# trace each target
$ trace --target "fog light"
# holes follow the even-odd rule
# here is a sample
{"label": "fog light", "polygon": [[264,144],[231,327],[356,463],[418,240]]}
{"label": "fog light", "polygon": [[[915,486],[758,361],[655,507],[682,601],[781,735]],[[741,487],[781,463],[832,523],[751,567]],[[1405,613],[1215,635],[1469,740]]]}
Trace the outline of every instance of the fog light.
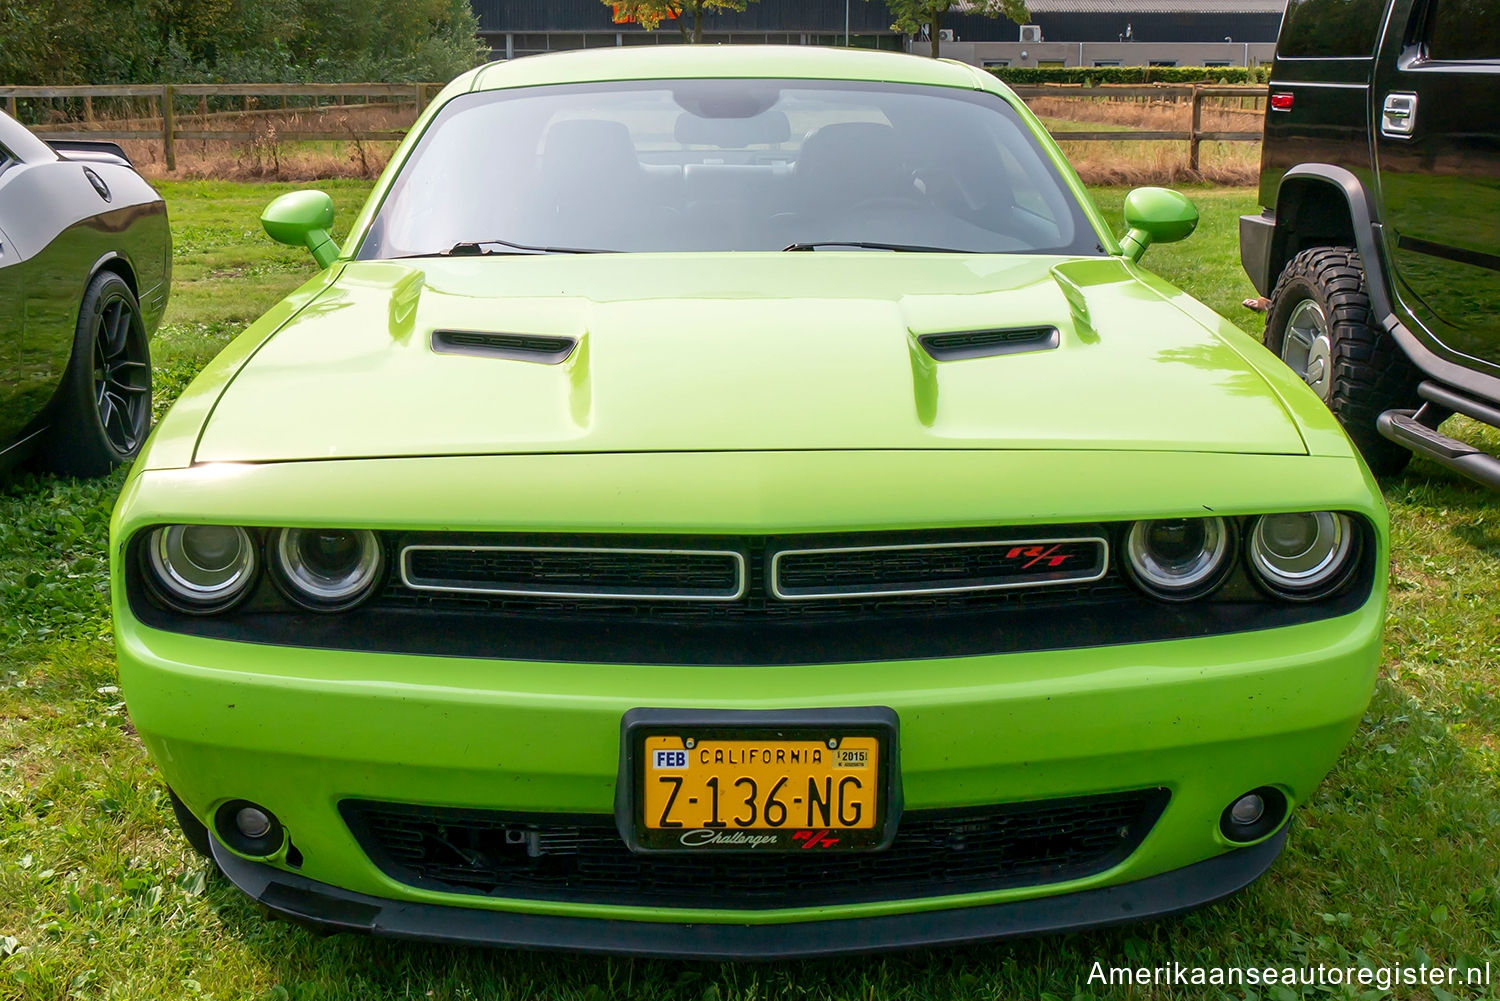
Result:
{"label": "fog light", "polygon": [[214,830],[221,842],[239,854],[251,857],[266,858],[276,855],[286,841],[286,834],[280,822],[273,812],[258,804],[244,800],[234,800],[221,805],[214,814]]}
{"label": "fog light", "polygon": [[1235,824],[1248,825],[1253,824],[1263,816],[1265,809],[1265,802],[1261,796],[1252,793],[1244,796],[1235,801],[1230,808],[1230,815]]}
{"label": "fog light", "polygon": [[1242,794],[1227,805],[1220,817],[1220,830],[1225,839],[1236,844],[1247,844],[1259,841],[1275,832],[1280,826],[1288,813],[1288,802],[1285,795],[1274,787],[1264,786]]}
{"label": "fog light", "polygon": [[251,839],[261,839],[272,829],[272,819],[264,812],[256,807],[248,806],[240,809],[235,815],[235,826],[244,837]]}

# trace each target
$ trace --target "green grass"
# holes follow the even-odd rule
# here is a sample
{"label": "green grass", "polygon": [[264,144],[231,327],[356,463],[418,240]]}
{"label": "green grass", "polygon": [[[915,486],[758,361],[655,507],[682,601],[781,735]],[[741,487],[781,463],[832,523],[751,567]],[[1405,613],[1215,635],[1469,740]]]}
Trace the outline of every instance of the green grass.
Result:
{"label": "green grass", "polygon": [[[1241,989],[1168,988],[1102,989],[1087,983],[1091,965],[1154,965],[1171,962],[1262,966],[1500,962],[1500,693],[1500,621],[1493,606],[1500,575],[1500,514],[1493,495],[1421,460],[1385,488],[1394,517],[1392,607],[1381,679],[1367,718],[1336,769],[1295,821],[1287,851],[1265,878],[1225,904],[1176,919],[1124,929],[1000,945],[845,961],[733,965],[582,959],[379,942],[348,936],[321,937],[264,917],[190,853],[174,831],[163,789],[129,722],[116,683],[109,633],[104,543],[108,513],[123,476],[89,484],[24,476],[0,485],[0,998],[435,999],[534,998],[720,1001],[783,998],[933,999],[1258,997]],[[282,187],[209,183],[165,183],[177,241],[174,301],[156,347],[162,403],[243,324],[312,272],[305,254],[272,245],[259,235],[255,214]],[[1254,208],[1250,191],[1196,189],[1204,223],[1192,241],[1151,249],[1146,262],[1246,327],[1260,321],[1237,304],[1252,291],[1237,265],[1235,217]],[[368,186],[337,181],[327,185],[347,221]],[[1117,219],[1123,190],[1097,192],[1107,216]]]}

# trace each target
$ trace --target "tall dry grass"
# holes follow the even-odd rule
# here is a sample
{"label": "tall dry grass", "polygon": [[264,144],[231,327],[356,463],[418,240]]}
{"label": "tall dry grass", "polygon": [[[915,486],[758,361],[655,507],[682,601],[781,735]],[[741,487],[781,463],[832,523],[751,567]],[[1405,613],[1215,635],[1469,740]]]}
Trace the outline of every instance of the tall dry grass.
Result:
{"label": "tall dry grass", "polygon": [[[1198,170],[1192,169],[1187,141],[1135,141],[1124,139],[1110,142],[1061,142],[1062,148],[1085,183],[1104,185],[1207,183],[1241,186],[1256,183],[1260,172],[1260,144],[1256,142],[1201,142]],[[1032,111],[1048,121],[1103,125],[1141,131],[1188,131],[1191,127],[1191,105],[1187,102],[1156,101],[1148,102],[1043,97],[1027,102]],[[1202,114],[1202,128],[1207,131],[1260,132],[1264,114],[1205,98]]]}
{"label": "tall dry grass", "polygon": [[[1186,101],[1176,102],[1164,100],[1137,101],[1078,98],[1042,97],[1028,101],[1028,107],[1040,117],[1103,124],[1133,129],[1158,131],[1187,130],[1191,127],[1191,105]],[[1241,100],[1237,98],[1222,99],[1204,98],[1201,127],[1211,131],[1261,131],[1264,114],[1258,110],[1244,109],[1223,102]]]}
{"label": "tall dry grass", "polygon": [[1192,169],[1186,142],[1154,142],[1104,143],[1062,142],[1061,147],[1085,184],[1094,185],[1162,185],[1205,183],[1232,186],[1247,186],[1257,184],[1260,174],[1260,143],[1201,143],[1199,169]]}
{"label": "tall dry grass", "polygon": [[[249,132],[253,138],[176,140],[175,147],[176,171],[169,171],[160,139],[121,140],[121,145],[140,172],[149,178],[306,181],[331,178],[374,178],[383,170],[396,147],[396,142],[356,138],[360,132],[404,130],[415,120],[415,110],[410,106],[352,105],[288,110],[269,109],[176,116],[175,126],[178,131]],[[161,129],[160,118],[97,118],[88,123],[70,122],[67,127],[83,131],[124,129]],[[347,133],[350,139],[309,141],[298,138],[302,132]]]}

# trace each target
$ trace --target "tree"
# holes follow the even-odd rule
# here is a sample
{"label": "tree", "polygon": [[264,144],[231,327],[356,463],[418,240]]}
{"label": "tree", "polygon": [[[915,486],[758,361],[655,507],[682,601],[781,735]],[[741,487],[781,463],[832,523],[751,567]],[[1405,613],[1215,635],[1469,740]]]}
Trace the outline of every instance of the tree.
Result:
{"label": "tree", "polygon": [[605,6],[613,8],[616,23],[637,23],[646,30],[654,30],[665,20],[676,20],[684,42],[701,43],[704,17],[706,13],[729,11],[744,11],[753,0],[627,0],[620,2],[613,0],[602,0]]}
{"label": "tree", "polygon": [[1030,17],[1024,0],[912,0],[886,0],[887,7],[895,18],[891,29],[918,36],[925,25],[930,32],[932,58],[938,58],[940,51],[939,35],[944,17],[951,9],[991,17],[1002,16],[1017,24],[1027,23]]}

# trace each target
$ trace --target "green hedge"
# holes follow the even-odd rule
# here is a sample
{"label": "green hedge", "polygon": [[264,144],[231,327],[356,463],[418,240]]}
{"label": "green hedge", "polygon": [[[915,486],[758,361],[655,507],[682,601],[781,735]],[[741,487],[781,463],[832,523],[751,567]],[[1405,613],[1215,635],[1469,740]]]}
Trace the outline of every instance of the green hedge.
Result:
{"label": "green hedge", "polygon": [[1006,83],[1018,85],[1053,84],[1077,84],[1088,85],[1161,83],[1178,84],[1206,82],[1220,84],[1249,84],[1264,83],[1269,80],[1270,66],[1240,67],[1120,67],[991,67],[989,71]]}

